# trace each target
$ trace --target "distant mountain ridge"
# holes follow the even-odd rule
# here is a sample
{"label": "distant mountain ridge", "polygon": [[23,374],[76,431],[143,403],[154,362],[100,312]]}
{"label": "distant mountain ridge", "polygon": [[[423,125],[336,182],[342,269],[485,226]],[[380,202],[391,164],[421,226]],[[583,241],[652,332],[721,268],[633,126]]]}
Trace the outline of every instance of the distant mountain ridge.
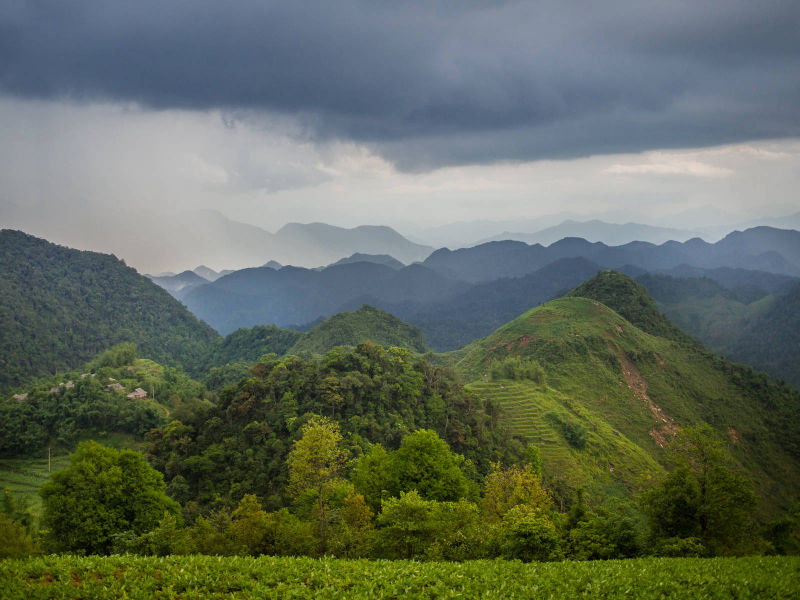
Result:
{"label": "distant mountain ridge", "polygon": [[422,263],[427,267],[453,278],[471,282],[489,281],[503,277],[518,277],[534,271],[561,258],[584,257],[605,268],[619,268],[625,265],[633,265],[649,271],[673,268],[683,264],[706,268],[728,267],[752,269],[794,276],[800,275],[800,232],[793,230],[782,230],[766,227],[758,227],[741,232],[734,232],[712,245],[696,237],[683,242],[669,242],[659,245],[643,242],[633,242],[619,246],[611,246],[598,242],[592,243],[580,238],[565,238],[546,247],[539,244],[530,245],[514,241],[492,242],[458,250],[438,249]]}
{"label": "distant mountain ridge", "polygon": [[615,246],[637,241],[643,241],[655,244],[661,244],[671,240],[682,242],[698,236],[698,232],[640,224],[631,222],[623,224],[610,223],[598,220],[580,221],[570,219],[564,221],[558,225],[546,228],[532,233],[514,232],[507,231],[479,241],[470,245],[477,245],[493,241],[502,241],[507,240],[520,241],[530,244],[550,245],[562,239],[572,237],[582,238],[591,242],[602,242],[611,246]]}

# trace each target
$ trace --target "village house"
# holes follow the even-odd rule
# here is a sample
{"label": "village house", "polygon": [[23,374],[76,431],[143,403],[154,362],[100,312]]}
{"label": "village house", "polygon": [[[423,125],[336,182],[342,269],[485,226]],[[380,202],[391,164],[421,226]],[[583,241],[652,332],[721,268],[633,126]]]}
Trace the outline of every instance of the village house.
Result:
{"label": "village house", "polygon": [[141,388],[137,388],[132,392],[125,397],[130,400],[142,399],[147,397],[147,392]]}

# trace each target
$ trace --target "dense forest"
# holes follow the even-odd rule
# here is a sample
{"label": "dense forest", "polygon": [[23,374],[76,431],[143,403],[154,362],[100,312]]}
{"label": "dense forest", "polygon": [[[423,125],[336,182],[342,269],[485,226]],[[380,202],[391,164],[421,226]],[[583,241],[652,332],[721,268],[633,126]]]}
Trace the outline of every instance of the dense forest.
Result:
{"label": "dense forest", "polygon": [[219,336],[165,291],[113,256],[65,248],[17,231],[0,230],[0,322],[3,328],[0,345],[0,391],[7,391],[27,383],[34,377],[62,373],[80,366],[104,350],[123,342],[136,343],[142,355],[159,362],[175,365],[199,363]]}

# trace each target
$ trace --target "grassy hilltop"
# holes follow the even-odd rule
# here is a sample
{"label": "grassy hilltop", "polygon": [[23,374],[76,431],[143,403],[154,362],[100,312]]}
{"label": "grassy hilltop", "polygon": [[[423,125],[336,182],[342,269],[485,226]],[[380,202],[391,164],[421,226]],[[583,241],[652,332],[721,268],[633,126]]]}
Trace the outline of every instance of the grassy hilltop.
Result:
{"label": "grassy hilltop", "polygon": [[[661,316],[641,286],[619,273],[603,272],[567,296],[531,310],[456,354],[457,366],[472,390],[487,399],[497,400],[505,411],[512,430],[541,446],[546,475],[566,478],[571,485],[624,493],[638,489],[662,471],[663,449],[678,427],[708,422],[724,440],[739,466],[757,480],[763,509],[768,513],[792,504],[800,488],[800,394],[787,386],[779,386],[751,370],[714,357]],[[541,367],[541,375],[515,377],[500,369],[503,364]],[[619,308],[619,313],[600,301],[577,294],[594,295]]]}

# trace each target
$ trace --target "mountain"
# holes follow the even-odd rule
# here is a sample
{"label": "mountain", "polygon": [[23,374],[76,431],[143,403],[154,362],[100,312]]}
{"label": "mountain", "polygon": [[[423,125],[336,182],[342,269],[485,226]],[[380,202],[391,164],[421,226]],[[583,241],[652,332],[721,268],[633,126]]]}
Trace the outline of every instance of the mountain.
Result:
{"label": "mountain", "polygon": [[[376,254],[387,254],[404,263],[410,263],[423,260],[433,251],[432,247],[416,244],[409,241],[390,227],[382,226],[360,226],[350,229],[346,229],[321,223],[302,224],[296,223],[289,223],[276,232],[274,236],[277,246],[271,257],[285,264],[308,266],[330,263],[344,256],[350,256],[355,253]],[[302,255],[302,261],[281,259],[286,253],[282,248],[292,248],[295,255]]]}
{"label": "mountain", "polygon": [[656,244],[661,244],[671,240],[684,241],[697,236],[697,232],[653,226],[636,223],[615,224],[597,220],[584,221],[566,220],[558,225],[540,230],[533,233],[515,233],[507,231],[481,240],[471,245],[476,245],[492,241],[514,240],[532,244],[550,245],[564,238],[573,237],[579,237],[591,242],[602,242],[611,246],[621,245],[635,241],[644,241]]}
{"label": "mountain", "polygon": [[629,265],[653,272],[686,265],[712,269],[719,267],[743,268],[800,277],[800,231],[782,230],[766,227],[759,227],[740,232],[734,232],[712,245],[697,238],[681,242],[670,241],[660,245],[637,241],[619,246],[611,246],[598,242],[592,243],[580,238],[565,238],[546,247],[539,244],[530,245],[514,241],[492,242],[458,250],[439,249],[422,262],[425,266],[450,277],[472,282],[490,281],[502,277],[521,277],[561,258],[584,257],[606,268],[619,268]]}
{"label": "mountain", "polygon": [[323,354],[337,346],[354,346],[367,341],[386,347],[396,346],[420,353],[428,352],[423,333],[420,329],[407,324],[394,316],[371,306],[364,305],[356,311],[339,313],[325,320],[306,333],[288,350],[289,355],[307,352],[314,354]]}
{"label": "mountain", "polygon": [[218,271],[223,268],[249,268],[273,260],[283,264],[311,267],[328,264],[357,252],[373,254],[388,254],[405,263],[423,260],[434,248],[411,242],[389,227],[365,226],[349,229],[322,224],[289,224],[274,233],[252,224],[235,221],[214,210],[199,210],[160,214],[149,213],[129,207],[103,215],[103,226],[81,214],[65,213],[47,220],[31,219],[21,228],[58,243],[77,248],[112,253],[124,259],[142,273],[182,272],[190,265],[203,265]]}
{"label": "mountain", "polygon": [[232,270],[223,270],[218,272],[204,265],[201,265],[192,270],[194,273],[204,279],[212,282],[220,277],[232,272]]}
{"label": "mountain", "polygon": [[446,351],[458,348],[477,338],[487,335],[501,325],[527,309],[558,296],[594,275],[600,269],[595,263],[582,258],[572,258],[559,260],[521,278],[503,278],[487,283],[475,284],[464,292],[433,303],[401,303],[381,302],[379,306],[422,328],[431,347],[438,351]]}
{"label": "mountain", "polygon": [[[552,488],[584,489],[593,494],[628,494],[642,489],[663,470],[663,447],[679,427],[707,422],[727,444],[739,468],[756,480],[763,514],[768,515],[792,505],[800,492],[800,394],[791,388],[773,383],[765,376],[711,355],[696,343],[648,333],[598,300],[570,295],[534,308],[480,340],[451,355],[471,390],[485,399],[499,404],[512,431],[541,447],[546,479]],[[602,297],[609,299],[651,331],[672,330],[650,302],[641,297],[641,288],[620,275],[602,273],[579,288],[582,293],[602,292]]]}
{"label": "mountain", "polygon": [[739,333],[720,350],[725,355],[733,360],[744,362],[775,377],[784,379],[800,389],[800,282],[785,294],[777,298],[761,312],[747,322]]}
{"label": "mountain", "polygon": [[188,270],[179,274],[171,276],[155,276],[145,275],[158,285],[169,292],[172,296],[177,298],[181,292],[185,292],[195,287],[209,283],[210,280],[203,277],[197,274],[193,271]]}
{"label": "mountain", "polygon": [[23,384],[32,377],[50,375],[77,367],[103,350],[121,342],[135,342],[138,346],[140,355],[167,364],[192,364],[200,360],[209,345],[218,341],[219,336],[161,288],[113,256],[62,247],[19,231],[1,230],[0,235],[0,357],[0,389],[6,390]]}
{"label": "mountain", "polygon": [[[750,271],[740,271],[727,278],[731,284],[740,284],[731,289],[707,277],[676,278],[661,274],[641,276],[637,279],[659,303],[660,308],[684,331],[702,342],[715,352],[732,360],[742,362],[800,387],[800,355],[797,351],[800,346],[800,282],[796,279],[785,281],[781,279],[771,280],[766,274]],[[766,290],[747,281],[758,281],[771,290]]]}
{"label": "mountain", "polygon": [[[282,327],[307,323],[321,317],[327,317],[343,310],[358,308],[367,298],[388,302],[434,302],[464,291],[470,286],[464,283],[452,280],[420,265],[413,265],[397,270],[385,265],[366,262],[357,262],[328,267],[320,271],[295,267],[284,267],[277,271],[270,268],[257,268],[240,270],[219,279],[213,283],[190,290],[182,299],[190,310],[225,335],[241,327],[265,324],[275,324]],[[356,299],[359,303],[354,307],[349,305]]]}
{"label": "mountain", "polygon": [[739,288],[757,287],[768,293],[780,293],[788,291],[797,282],[799,278],[786,275],[781,275],[764,271],[725,267],[720,267],[712,269],[704,269],[683,264],[668,270],[659,271],[658,273],[676,278],[706,278],[716,282],[726,289],[734,291]]}
{"label": "mountain", "polygon": [[390,267],[394,269],[402,269],[405,265],[393,257],[388,255],[373,255],[361,253],[355,253],[349,257],[341,259],[329,266],[335,266],[345,264],[349,264],[357,262],[369,262],[377,264],[382,264]]}

